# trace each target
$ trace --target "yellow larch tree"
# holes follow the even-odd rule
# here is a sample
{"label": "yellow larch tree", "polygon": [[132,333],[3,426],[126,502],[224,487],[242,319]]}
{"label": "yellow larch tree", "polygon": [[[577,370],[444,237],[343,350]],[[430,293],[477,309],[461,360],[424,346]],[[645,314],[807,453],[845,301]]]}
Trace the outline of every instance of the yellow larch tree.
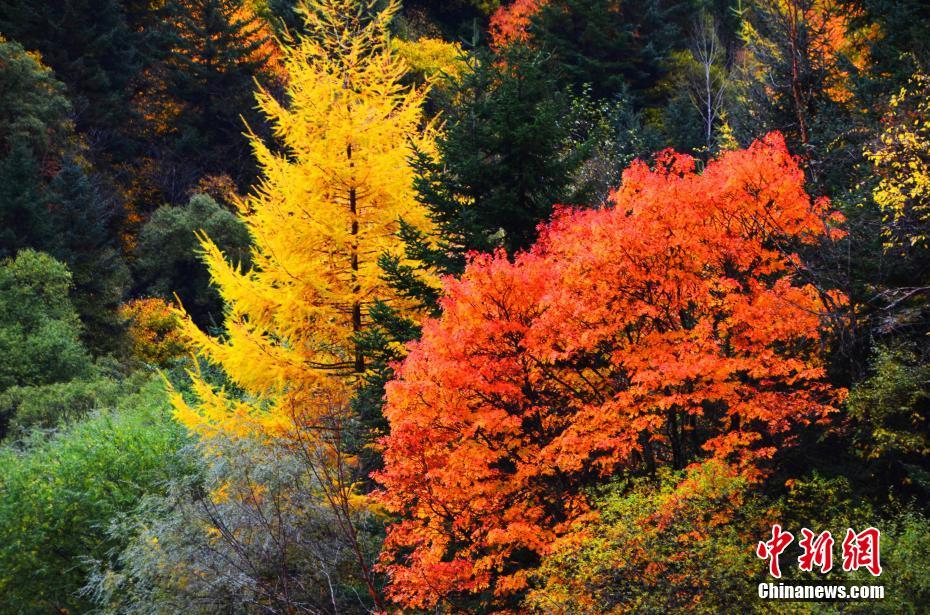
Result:
{"label": "yellow larch tree", "polygon": [[333,510],[338,530],[356,554],[361,575],[377,610],[384,608],[356,527],[367,506],[367,500],[356,492],[355,460],[346,450],[353,417],[349,401],[366,366],[356,338],[367,325],[367,310],[377,299],[404,310],[405,305],[383,282],[377,260],[383,253],[403,254],[397,233],[400,219],[429,234],[431,225],[425,209],[416,201],[410,160],[414,151],[433,151],[434,129],[422,112],[427,87],[406,87],[402,82],[408,67],[389,43],[388,25],[398,9],[397,0],[384,4],[376,0],[309,0],[302,6],[307,30],[283,50],[287,79],[285,101],[280,101],[267,91],[258,91],[258,103],[273,128],[275,143],[249,135],[263,175],[253,194],[236,204],[252,238],[251,267],[247,270],[228,259],[208,236],[201,236],[205,262],[226,306],[223,334],[216,336],[200,330],[181,308],[182,335],[199,356],[222,369],[238,391],[215,386],[198,372],[192,373],[194,400],[175,391],[172,397],[179,421],[207,439],[215,435],[277,438],[301,454],[317,496]]}
{"label": "yellow larch tree", "polygon": [[404,307],[383,283],[377,261],[384,252],[401,252],[396,233],[400,219],[429,232],[427,212],[415,199],[410,155],[416,149],[431,151],[434,134],[422,111],[426,88],[409,88],[401,83],[407,67],[389,44],[388,25],[398,8],[396,0],[379,10],[374,0],[312,0],[303,6],[308,31],[286,48],[287,92],[283,104],[265,90],[258,93],[259,106],[270,120],[280,147],[252,135],[251,141],[263,174],[256,191],[238,205],[253,240],[252,267],[246,271],[228,260],[207,236],[201,239],[211,278],[227,305],[224,335],[211,337],[185,317],[183,333],[201,356],[222,368],[231,381],[245,391],[247,401],[233,399],[195,375],[196,405],[174,396],[180,420],[195,430],[302,429],[315,425],[329,409],[343,405],[365,365],[354,338],[366,325],[368,307],[377,299]]}

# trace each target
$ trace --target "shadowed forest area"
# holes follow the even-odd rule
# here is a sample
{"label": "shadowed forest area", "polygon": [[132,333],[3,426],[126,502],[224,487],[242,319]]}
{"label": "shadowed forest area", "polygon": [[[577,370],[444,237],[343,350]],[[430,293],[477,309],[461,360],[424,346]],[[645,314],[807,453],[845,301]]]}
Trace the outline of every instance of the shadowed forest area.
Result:
{"label": "shadowed forest area", "polygon": [[[362,613],[922,613],[930,609],[930,62],[930,6],[920,0],[513,0],[0,0],[0,614],[215,615]],[[884,585],[881,601],[790,602],[760,598],[759,583]]]}

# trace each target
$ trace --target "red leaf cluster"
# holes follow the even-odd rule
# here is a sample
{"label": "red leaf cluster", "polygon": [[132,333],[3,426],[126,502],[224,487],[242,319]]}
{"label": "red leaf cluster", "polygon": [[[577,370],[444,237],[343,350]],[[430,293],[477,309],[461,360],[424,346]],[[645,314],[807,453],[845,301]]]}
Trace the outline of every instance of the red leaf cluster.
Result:
{"label": "red leaf cluster", "polygon": [[830,224],[841,220],[825,199],[812,200],[804,190],[804,175],[775,132],[745,150],[726,153],[699,174],[691,157],[664,152],[653,169],[638,161],[626,171],[608,209],[558,211],[536,246],[510,261],[504,254],[477,256],[460,279],[447,279],[442,317],[428,322],[388,389],[385,413],[392,429],[384,442],[385,469],[377,476],[382,504],[402,518],[389,529],[382,566],[389,573],[391,598],[409,607],[424,607],[487,591],[503,604],[525,588],[527,570],[589,510],[583,488],[617,472],[647,473],[662,465],[682,468],[699,459],[715,456],[750,474],[759,461],[790,441],[792,427],[826,416],[840,394],[826,383],[821,355],[826,295],[804,281],[796,248],[840,234]]}
{"label": "red leaf cluster", "polygon": [[489,26],[492,48],[501,49],[512,43],[528,40],[529,36],[528,29],[533,18],[545,4],[547,0],[516,0],[509,4],[499,7],[491,17]]}

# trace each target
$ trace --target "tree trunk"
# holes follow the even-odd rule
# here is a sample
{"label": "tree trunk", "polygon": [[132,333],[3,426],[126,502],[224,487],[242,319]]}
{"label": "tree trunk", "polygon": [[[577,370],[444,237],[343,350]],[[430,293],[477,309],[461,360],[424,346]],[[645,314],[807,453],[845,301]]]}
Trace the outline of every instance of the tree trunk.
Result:
{"label": "tree trunk", "polygon": [[[362,329],[362,308],[359,294],[361,289],[359,279],[359,228],[357,194],[355,187],[351,187],[349,193],[349,204],[351,216],[351,232],[352,240],[351,251],[352,289],[354,297],[351,316],[353,333],[357,335]],[[364,372],[364,356],[356,343],[354,363],[354,373],[359,374]],[[350,143],[347,147],[347,155],[350,161],[350,166],[354,166],[352,159],[352,147]]]}

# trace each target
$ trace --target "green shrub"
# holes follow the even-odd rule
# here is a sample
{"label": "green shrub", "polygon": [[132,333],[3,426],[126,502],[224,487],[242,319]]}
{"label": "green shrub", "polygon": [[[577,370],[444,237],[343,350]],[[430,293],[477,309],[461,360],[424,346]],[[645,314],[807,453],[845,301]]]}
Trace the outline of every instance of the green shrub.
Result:
{"label": "green shrub", "polygon": [[12,386],[26,386],[60,382],[87,375],[91,365],[90,357],[79,339],[81,328],[78,316],[69,298],[71,275],[65,266],[48,255],[30,250],[23,250],[13,259],[0,263],[0,392]]}
{"label": "green shrub", "polygon": [[855,450],[866,462],[874,484],[910,495],[916,495],[926,499],[930,494],[930,365],[913,350],[905,346],[893,348],[880,348],[872,362],[872,375],[850,391],[847,407],[852,422]]}
{"label": "green shrub", "polygon": [[188,440],[182,428],[173,421],[162,383],[153,377],[142,388],[122,398],[113,409],[102,410],[48,437],[39,431],[23,442],[0,447],[0,613],[86,612],[88,605],[76,592],[84,585],[91,566],[90,559],[102,557],[121,546],[106,531],[112,520],[133,510],[144,495],[159,492],[169,478],[183,472],[184,457],[179,452]]}
{"label": "green shrub", "polygon": [[752,612],[757,584],[766,569],[751,551],[767,520],[763,500],[753,493],[751,483],[720,462],[709,462],[685,472],[664,472],[658,479],[616,483],[595,498],[598,516],[585,524],[580,539],[560,546],[544,559],[533,580],[536,588],[529,592],[525,607],[539,613],[695,613]]}
{"label": "green shrub", "polygon": [[120,397],[126,384],[116,379],[105,377],[97,377],[66,382],[32,386],[12,387],[0,394],[0,421],[7,420],[6,431],[7,436],[26,433],[30,429],[37,427],[47,429],[66,424],[84,417],[94,410],[112,407]]}

